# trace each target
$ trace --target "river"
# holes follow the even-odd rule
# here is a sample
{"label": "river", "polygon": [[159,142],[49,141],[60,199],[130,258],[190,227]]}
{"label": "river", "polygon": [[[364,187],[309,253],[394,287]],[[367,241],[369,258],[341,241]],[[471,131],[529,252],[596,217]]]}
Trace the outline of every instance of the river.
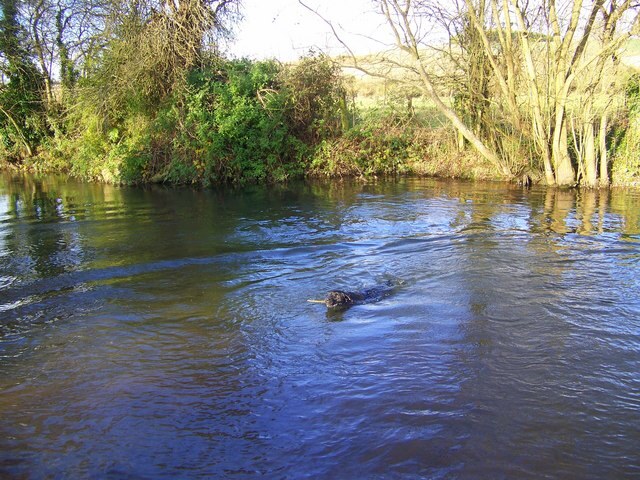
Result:
{"label": "river", "polygon": [[[156,479],[161,478],[392,479],[621,479],[640,478],[640,190],[570,191],[504,185],[411,179],[368,183],[300,183],[278,186],[204,190],[120,187],[75,183],[67,179],[0,176],[0,477],[5,478],[59,478]],[[334,289],[365,289],[391,280],[399,284],[389,296],[336,313],[306,301]]]}

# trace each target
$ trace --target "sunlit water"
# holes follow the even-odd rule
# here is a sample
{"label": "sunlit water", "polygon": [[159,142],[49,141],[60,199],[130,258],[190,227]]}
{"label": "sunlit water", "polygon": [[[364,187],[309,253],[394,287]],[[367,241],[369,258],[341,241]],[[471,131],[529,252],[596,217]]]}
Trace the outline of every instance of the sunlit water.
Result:
{"label": "sunlit water", "polygon": [[[514,186],[411,180],[370,184],[303,185],[211,191],[123,188],[5,177],[0,182],[0,477],[5,478],[262,478],[277,479],[426,478],[497,479],[548,478],[640,478],[640,191],[587,192],[519,189]],[[305,302],[332,289],[364,289],[389,280],[402,282],[390,296],[331,315],[324,306]]]}

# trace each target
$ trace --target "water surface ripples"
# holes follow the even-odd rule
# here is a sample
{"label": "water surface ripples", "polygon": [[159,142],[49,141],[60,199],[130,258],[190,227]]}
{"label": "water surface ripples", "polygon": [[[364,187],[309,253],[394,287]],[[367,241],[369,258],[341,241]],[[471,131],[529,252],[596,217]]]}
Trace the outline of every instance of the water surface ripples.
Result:
{"label": "water surface ripples", "polygon": [[[640,375],[639,193],[635,191],[571,192],[540,189],[526,190],[503,185],[410,180],[372,184],[292,185],[286,187],[207,191],[115,188],[58,181],[4,177],[0,185],[0,472],[6,478],[631,478],[640,477]],[[391,296],[335,314],[306,301],[334,288],[364,289],[389,280],[401,283]]]}

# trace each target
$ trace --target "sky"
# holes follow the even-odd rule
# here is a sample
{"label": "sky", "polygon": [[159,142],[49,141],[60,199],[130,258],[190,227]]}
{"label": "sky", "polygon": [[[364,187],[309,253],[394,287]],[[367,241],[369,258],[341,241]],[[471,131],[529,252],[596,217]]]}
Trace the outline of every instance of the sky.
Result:
{"label": "sky", "polygon": [[[228,48],[230,54],[237,57],[248,57],[254,59],[276,58],[283,61],[294,60],[308,53],[310,48],[314,47],[327,53],[334,54],[344,50],[335,39],[329,26],[315,14],[302,6],[297,0],[242,0],[244,20],[236,27],[235,41]],[[332,22],[342,38],[356,54],[360,54],[382,49],[380,42],[383,37],[384,27],[381,16],[375,12],[371,0],[302,0],[308,5]]]}

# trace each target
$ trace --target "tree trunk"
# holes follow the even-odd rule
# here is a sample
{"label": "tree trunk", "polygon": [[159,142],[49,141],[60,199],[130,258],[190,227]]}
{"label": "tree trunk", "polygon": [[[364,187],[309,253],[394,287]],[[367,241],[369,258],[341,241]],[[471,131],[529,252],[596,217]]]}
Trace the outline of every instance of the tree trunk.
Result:
{"label": "tree trunk", "polygon": [[33,39],[33,47],[41,70],[44,77],[44,84],[46,107],[50,106],[53,100],[53,93],[51,73],[50,74],[45,55],[45,47],[39,31],[40,23],[45,12],[45,5],[43,1],[39,1],[35,6],[36,10],[31,20],[31,35]]}
{"label": "tree trunk", "polygon": [[535,141],[542,154],[546,185],[556,185],[556,178],[555,176],[551,158],[551,153],[549,148],[547,136],[541,123],[542,121],[542,115],[538,108],[534,108],[534,137]]}
{"label": "tree trunk", "polygon": [[15,129],[16,133],[20,138],[25,148],[27,154],[30,158],[33,154],[33,151],[22,128],[16,121],[11,114],[0,105],[0,112],[4,114]]}
{"label": "tree trunk", "polygon": [[575,172],[572,165],[568,150],[567,131],[566,119],[561,119],[560,124],[559,131],[554,132],[552,150],[552,158],[555,168],[555,176],[556,184],[560,186],[569,186],[575,184]]}
{"label": "tree trunk", "polygon": [[607,116],[605,112],[601,118],[600,122],[599,135],[600,167],[600,186],[609,186],[608,162],[607,147],[606,143],[607,125]]}
{"label": "tree trunk", "polygon": [[585,180],[585,185],[591,187],[597,187],[597,175],[596,150],[594,128],[593,124],[589,122],[585,125],[583,141],[584,154]]}
{"label": "tree trunk", "polygon": [[459,133],[465,139],[487,160],[503,175],[508,178],[512,178],[512,174],[507,166],[498,156],[495,152],[488,148],[476,134],[468,127],[464,123],[454,111],[446,105],[438,95],[430,82],[426,80],[426,72],[421,64],[421,68],[425,76],[423,76],[424,89],[428,96],[435,104],[439,111],[450,121],[453,126]]}
{"label": "tree trunk", "polygon": [[471,145],[476,151],[496,168],[500,174],[508,178],[513,178],[508,165],[473,132],[456,113],[453,109],[446,104],[438,93],[421,57],[421,50],[413,28],[413,24],[409,14],[411,2],[407,0],[405,6],[401,7],[397,0],[382,0],[381,4],[382,10],[393,33],[398,47],[413,58],[414,66],[420,77],[422,90],[434,103],[437,109],[449,120],[451,124]]}
{"label": "tree trunk", "polygon": [[541,96],[537,81],[537,77],[536,64],[534,60],[526,25],[523,14],[515,0],[510,0],[511,5],[515,14],[520,29],[519,38],[522,47],[527,93],[531,102],[533,112],[533,133],[535,142],[543,158],[545,177],[547,185],[556,185],[556,179],[552,162],[552,154],[549,149],[549,138],[545,126],[546,124],[541,103]]}
{"label": "tree trunk", "polygon": [[347,106],[346,98],[344,95],[339,98],[340,117],[342,132],[344,133],[348,131],[351,126],[348,107]]}

